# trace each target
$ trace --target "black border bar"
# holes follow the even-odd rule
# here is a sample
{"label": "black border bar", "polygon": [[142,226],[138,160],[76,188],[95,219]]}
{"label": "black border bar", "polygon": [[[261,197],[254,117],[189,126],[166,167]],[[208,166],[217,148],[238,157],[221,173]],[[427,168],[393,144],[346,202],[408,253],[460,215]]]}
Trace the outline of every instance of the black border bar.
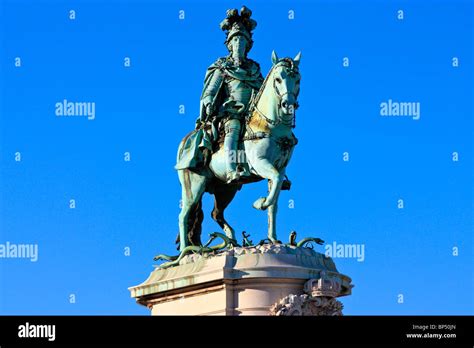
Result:
{"label": "black border bar", "polygon": [[[474,323],[473,316],[353,316],[331,317],[260,317],[256,316],[240,317],[181,317],[177,316],[165,317],[139,316],[0,316],[0,348],[14,347],[81,346],[102,346],[115,345],[135,347],[164,346],[166,342],[172,342],[173,346],[185,345],[189,347],[202,346],[251,346],[286,345],[292,348],[300,344],[305,346],[374,344],[405,345],[424,345],[431,346],[440,345],[474,347]],[[55,341],[50,341],[46,338],[19,337],[19,327],[26,324],[33,325],[55,325]],[[420,337],[407,337],[416,334]]]}

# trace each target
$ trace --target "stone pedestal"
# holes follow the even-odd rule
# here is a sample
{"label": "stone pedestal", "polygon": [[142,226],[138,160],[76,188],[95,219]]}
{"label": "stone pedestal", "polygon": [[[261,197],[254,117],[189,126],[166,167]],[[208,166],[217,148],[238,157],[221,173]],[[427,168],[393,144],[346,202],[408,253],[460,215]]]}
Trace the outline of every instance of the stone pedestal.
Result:
{"label": "stone pedestal", "polygon": [[332,259],[309,248],[280,245],[264,245],[253,247],[237,247],[227,251],[203,255],[195,254],[184,257],[179,265],[166,269],[155,269],[144,283],[129,288],[131,295],[140,304],[149,307],[152,315],[342,315],[342,305],[336,298],[342,296],[350,295],[352,286],[350,278],[338,272]]}

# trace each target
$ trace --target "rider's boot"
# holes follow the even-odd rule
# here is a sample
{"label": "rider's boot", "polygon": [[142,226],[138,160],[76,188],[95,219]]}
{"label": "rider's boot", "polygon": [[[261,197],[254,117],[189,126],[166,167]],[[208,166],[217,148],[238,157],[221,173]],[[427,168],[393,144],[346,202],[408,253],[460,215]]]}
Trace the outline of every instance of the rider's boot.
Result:
{"label": "rider's boot", "polygon": [[224,149],[226,156],[226,165],[227,183],[233,183],[238,181],[240,177],[240,174],[237,170],[237,166],[238,158],[237,149],[240,131],[241,126],[239,119],[231,119],[226,122],[225,127]]}

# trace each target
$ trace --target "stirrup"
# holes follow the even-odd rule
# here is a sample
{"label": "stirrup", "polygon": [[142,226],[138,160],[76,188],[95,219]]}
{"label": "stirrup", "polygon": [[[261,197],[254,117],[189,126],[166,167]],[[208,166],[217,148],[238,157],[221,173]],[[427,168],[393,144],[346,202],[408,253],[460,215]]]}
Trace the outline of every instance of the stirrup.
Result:
{"label": "stirrup", "polygon": [[229,184],[236,183],[240,179],[240,175],[239,172],[235,171],[230,171],[232,172],[228,172],[226,176],[227,182]]}

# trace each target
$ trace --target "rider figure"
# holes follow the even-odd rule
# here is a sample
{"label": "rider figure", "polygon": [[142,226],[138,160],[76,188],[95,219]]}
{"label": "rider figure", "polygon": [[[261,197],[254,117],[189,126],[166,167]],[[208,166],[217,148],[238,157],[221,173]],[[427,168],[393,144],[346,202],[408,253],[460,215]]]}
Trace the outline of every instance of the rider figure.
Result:
{"label": "rider figure", "polygon": [[242,125],[246,115],[253,95],[257,93],[263,82],[263,77],[260,71],[260,65],[247,57],[253,43],[252,32],[257,23],[251,17],[251,11],[244,6],[240,11],[240,16],[237,9],[227,10],[227,17],[220,25],[221,29],[226,32],[227,37],[225,42],[230,54],[226,57],[220,58],[209,67],[206,74],[201,100],[200,116],[197,121],[198,125],[208,122],[223,122],[225,135],[224,140],[224,148],[226,156],[226,165],[227,183],[238,181],[240,175],[237,169],[237,151]]}

